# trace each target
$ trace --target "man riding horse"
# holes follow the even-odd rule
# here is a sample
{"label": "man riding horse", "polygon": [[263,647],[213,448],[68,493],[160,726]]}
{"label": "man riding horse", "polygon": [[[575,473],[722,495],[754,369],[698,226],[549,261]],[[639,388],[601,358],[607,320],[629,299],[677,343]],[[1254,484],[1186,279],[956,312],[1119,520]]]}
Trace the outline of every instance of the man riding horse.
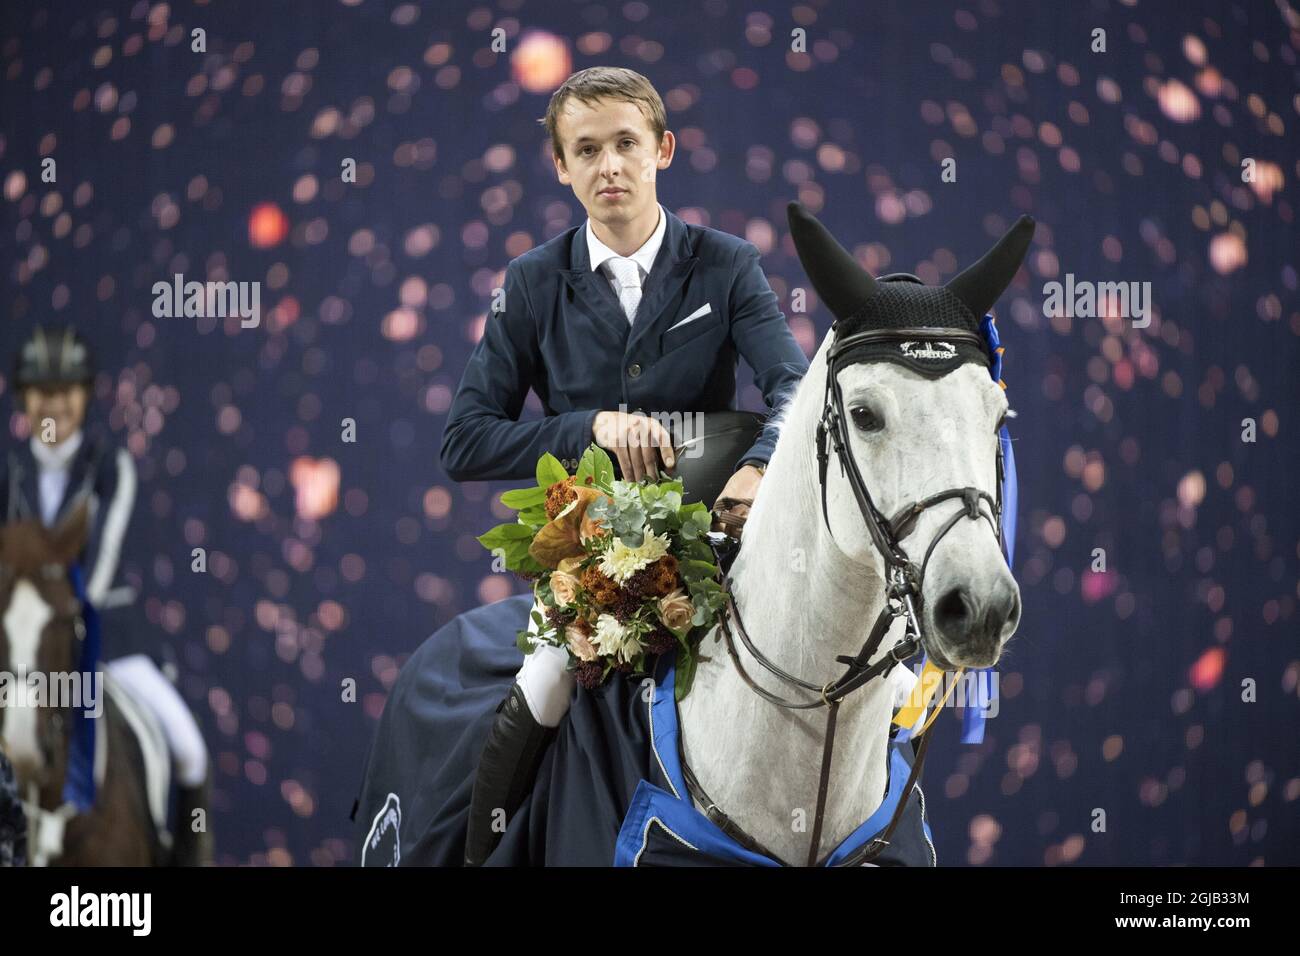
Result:
{"label": "man riding horse", "polygon": [[[634,481],[668,467],[690,475],[686,491],[713,504],[718,497],[734,503],[739,514],[752,502],[776,439],[773,427],[758,432],[756,419],[722,415],[734,403],[736,355],[746,358],[771,410],[796,386],[807,367],[750,244],[723,232],[684,223],[657,203],[655,171],[669,167],[676,149],[661,99],[647,79],[630,70],[597,67],[572,75],[552,96],[545,119],[559,180],[570,186],[590,217],[584,223],[511,262],[506,270],[505,310],[490,316],[453,401],[442,444],[442,461],[449,475],[461,481],[532,477],[540,451],[548,451],[574,464],[591,441],[611,450],[621,476]],[[573,686],[563,652],[550,646],[528,656],[501,710],[480,765],[467,861],[480,863],[495,842],[486,822],[497,807],[512,815],[543,750],[567,709]],[[674,435],[655,416],[683,415],[689,426],[701,412],[704,435],[690,435],[700,448],[675,456],[686,435]],[[542,397],[549,416],[540,423],[516,421],[530,387]]]}
{"label": "man riding horse", "polygon": [[[923,651],[936,670],[992,667],[1020,623],[1020,595],[1010,568],[1015,531],[1016,485],[1001,372],[1003,351],[989,310],[1011,282],[1028,248],[1034,222],[1022,217],[983,258],[942,287],[927,287],[914,276],[870,276],[805,209],[789,204],[790,233],[813,286],[836,319],[783,415],[766,482],[777,490],[758,500],[745,525],[745,544],[725,572],[726,612],[701,643],[691,692],[675,700],[677,652],[662,650],[648,673],[620,674],[570,695],[555,741],[542,753],[533,782],[516,776],[507,796],[520,801],[512,816],[503,802],[493,806],[484,864],[621,865],[936,865],[919,778],[938,708],[905,700],[916,679],[900,663]],[[462,613],[424,642],[404,665],[385,705],[358,802],[362,865],[472,863],[479,792],[497,728],[491,710],[522,656],[509,635],[528,621],[531,594]],[[517,711],[528,707],[514,689],[505,703]]]}
{"label": "man riding horse", "polygon": [[[84,429],[96,367],[89,345],[72,327],[52,328],[37,326],[19,349],[14,368],[14,392],[30,436],[28,441],[11,448],[0,465],[0,513],[8,525],[30,520],[52,530],[71,520],[76,509],[87,508],[90,524],[86,545],[71,568],[71,577],[84,608],[83,616],[106,636],[110,653],[120,654],[144,635],[133,614],[134,589],[119,580],[120,561],[135,502],[136,474],[131,453]],[[146,653],[136,652],[119,657],[105,665],[116,683],[125,688],[135,702],[151,710],[165,734],[177,779],[177,824],[188,828],[197,811],[208,812],[208,754],[201,732],[179,694]],[[93,728],[81,724],[74,730],[65,795],[84,812],[94,801]],[[34,735],[11,732],[0,708],[0,739],[14,763],[42,761]],[[96,664],[93,640],[83,643],[82,669],[93,672]],[[199,857],[211,857],[206,824],[195,836]]]}
{"label": "man riding horse", "polygon": [[[462,614],[425,642],[406,663],[384,709],[357,809],[363,865],[514,863],[777,865],[800,843],[810,864],[934,865],[919,778],[928,734],[889,719],[898,663],[923,649],[942,667],[981,666],[994,662],[1019,620],[1019,595],[1006,567],[1002,438],[995,438],[1007,402],[996,387],[1002,352],[987,312],[1017,271],[1033,226],[1024,219],[983,259],[944,288],[925,288],[913,275],[872,278],[796,203],[789,210],[796,248],[817,290],[838,319],[818,354],[816,397],[798,387],[808,369],[758,265],[757,249],[724,233],[685,224],[654,203],[654,170],[668,167],[674,145],[653,107],[659,100],[629,72],[596,70],[576,75],[555,93],[547,119],[561,182],[572,185],[591,218],[509,264],[503,310],[489,315],[448,418],[442,449],[443,465],[454,479],[529,478],[546,451],[572,466],[590,441],[616,451],[622,478],[657,476],[656,448],[674,444],[653,422],[596,409],[616,400],[623,406],[714,410],[729,407],[738,349],[756,370],[756,380],[773,410],[793,388],[798,431],[812,432],[817,401],[819,475],[808,435],[781,439],[786,450],[779,474],[785,496],[820,482],[821,514],[833,481],[840,534],[821,536],[805,501],[759,502],[764,518],[746,580],[753,582],[785,560],[779,551],[816,538],[831,567],[851,554],[853,567],[884,567],[852,589],[854,600],[873,608],[865,644],[835,658],[849,672],[823,685],[791,676],[789,660],[830,635],[788,629],[759,650],[732,606],[719,629],[748,688],[735,679],[726,657],[715,653],[707,667],[709,691],[694,690],[678,712],[673,654],[662,654],[653,672],[575,693],[568,649],[540,644],[520,667],[510,635],[528,622],[533,595],[521,595]],[[926,401],[918,383],[928,379],[947,401],[957,400],[961,431],[933,446],[950,448],[942,467],[927,465],[931,481],[951,473],[951,486],[905,506],[899,488],[872,500],[851,446],[879,425],[842,409],[837,375],[859,362],[886,362],[909,372],[897,386],[911,401]],[[773,816],[753,787],[763,774],[790,776],[763,759],[747,768],[746,792],[726,786],[727,760],[753,758],[766,746],[745,729],[771,721],[770,740],[824,735],[813,839],[782,832],[782,812],[800,818],[814,808],[796,801]],[[762,468],[743,468],[708,491],[682,474],[688,493],[752,502]],[[856,691],[843,734],[859,745],[855,760],[831,764],[839,703]],[[756,684],[742,669],[731,634],[744,642],[751,665],[801,692],[793,699]],[[737,452],[741,465],[781,458],[776,424],[769,422],[751,450]],[[796,592],[746,594],[776,618],[798,603]],[[530,385],[547,411],[542,422],[517,422]],[[931,542],[923,560],[900,543],[920,528]],[[788,784],[805,788],[804,754],[770,753],[801,770]],[[843,477],[852,477],[852,513],[844,510]],[[783,509],[799,520],[773,537]],[[502,676],[518,669],[514,685],[501,701]],[[708,443],[706,456],[732,452],[727,442]],[[829,715],[815,730],[807,723],[823,705]],[[941,590],[933,602],[922,601],[922,585]],[[824,835],[841,838],[829,854],[821,850]],[[860,620],[836,621],[852,637]],[[751,696],[776,706],[759,715]]]}

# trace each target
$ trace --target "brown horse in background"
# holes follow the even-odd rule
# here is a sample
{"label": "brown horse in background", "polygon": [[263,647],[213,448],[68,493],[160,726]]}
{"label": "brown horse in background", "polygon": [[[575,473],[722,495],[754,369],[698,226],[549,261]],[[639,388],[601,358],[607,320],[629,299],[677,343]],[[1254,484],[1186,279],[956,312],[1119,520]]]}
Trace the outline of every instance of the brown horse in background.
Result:
{"label": "brown horse in background", "polygon": [[[203,865],[207,843],[193,833],[188,821],[178,821],[176,840],[156,823],[150,805],[140,728],[152,729],[159,740],[161,736],[146,709],[123,699],[101,668],[103,710],[97,719],[96,790],[94,807],[82,814],[62,799],[76,709],[66,701],[49,701],[60,706],[25,707],[34,714],[20,714],[0,697],[0,748],[10,757],[28,821],[28,858],[31,863],[74,866]],[[68,567],[82,551],[88,531],[87,508],[83,500],[58,527],[48,529],[33,520],[0,527],[0,670],[24,687],[30,674],[43,673],[50,679],[77,671],[84,632],[81,604],[68,577]]]}

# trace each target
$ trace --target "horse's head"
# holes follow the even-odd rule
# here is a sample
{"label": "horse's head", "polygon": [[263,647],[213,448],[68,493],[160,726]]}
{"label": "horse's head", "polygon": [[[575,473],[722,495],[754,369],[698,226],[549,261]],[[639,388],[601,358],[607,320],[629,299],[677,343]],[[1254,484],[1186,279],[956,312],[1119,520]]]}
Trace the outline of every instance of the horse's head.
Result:
{"label": "horse's head", "polygon": [[912,276],[873,278],[801,205],[790,204],[790,223],[796,248],[813,285],[837,319],[810,371],[825,380],[826,526],[845,557],[889,580],[891,550],[910,563],[920,580],[920,619],[926,652],[944,668],[991,666],[1018,625],[1021,609],[1019,593],[999,541],[1000,467],[998,430],[1009,410],[1004,391],[990,376],[990,357],[981,329],[981,320],[1014,277],[1033,232],[1033,221],[1024,216],[984,258],[942,287],[928,287]]}
{"label": "horse's head", "polygon": [[[83,500],[57,527],[49,530],[36,521],[23,521],[0,528],[0,746],[11,760],[22,792],[33,782],[42,789],[63,778],[67,757],[65,728],[71,715],[71,702],[40,699],[53,687],[52,676],[73,672],[78,666],[80,604],[66,571],[83,548],[88,531],[87,509]],[[43,675],[46,693],[41,695],[36,675]]]}

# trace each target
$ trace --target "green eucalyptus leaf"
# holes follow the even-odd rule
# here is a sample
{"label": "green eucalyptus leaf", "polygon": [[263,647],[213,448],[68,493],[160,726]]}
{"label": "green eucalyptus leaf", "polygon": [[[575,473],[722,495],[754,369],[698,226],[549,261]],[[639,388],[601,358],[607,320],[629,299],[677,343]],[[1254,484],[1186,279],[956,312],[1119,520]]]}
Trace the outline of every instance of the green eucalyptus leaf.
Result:
{"label": "green eucalyptus leaf", "polygon": [[706,540],[695,539],[685,541],[679,556],[701,561],[712,564],[714,560],[714,555]]}
{"label": "green eucalyptus leaf", "polygon": [[679,562],[679,570],[685,580],[689,582],[700,580],[712,580],[718,572],[717,566],[711,562],[692,558]]}

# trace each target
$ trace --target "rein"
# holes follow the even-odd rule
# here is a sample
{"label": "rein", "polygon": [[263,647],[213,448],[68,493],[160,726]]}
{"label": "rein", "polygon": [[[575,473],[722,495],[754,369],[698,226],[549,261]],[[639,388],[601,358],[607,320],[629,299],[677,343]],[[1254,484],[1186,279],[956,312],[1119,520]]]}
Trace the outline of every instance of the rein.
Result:
{"label": "rein", "polygon": [[[874,545],[884,561],[888,584],[885,602],[857,656],[838,655],[835,660],[847,668],[839,678],[819,685],[787,672],[761,652],[748,635],[735,602],[729,571],[722,571],[726,603],[719,622],[730,657],[743,681],[762,698],[777,706],[792,710],[828,708],[813,830],[806,865],[818,865],[839,705],[846,696],[918,653],[924,646],[918,610],[926,568],[938,543],[963,518],[986,519],[1001,544],[1003,459],[1000,441],[997,454],[996,497],[977,487],[954,488],[931,495],[904,507],[888,520],[877,510],[849,448],[849,436],[837,374],[853,352],[877,343],[937,338],[985,347],[984,339],[976,333],[952,329],[914,328],[910,329],[877,329],[837,339],[828,351],[826,391],[816,436],[823,519],[831,536],[827,504],[827,471],[831,452],[839,459],[841,474],[847,478]],[[919,733],[922,739],[902,795],[885,830],[847,858],[846,866],[867,863],[883,852],[902,817],[922,771],[930,737],[927,722]],[[926,509],[950,499],[960,499],[963,506],[944,523],[927,546],[919,569],[900,547]],[[747,849],[778,859],[710,800],[683,758],[682,765],[687,788],[713,823]],[[725,568],[720,548],[727,547],[733,560],[746,518],[733,510],[736,505],[752,506],[752,499],[721,498],[715,504],[715,522],[724,533],[708,536],[720,569]],[[734,645],[737,634],[756,662],[779,680],[816,696],[812,700],[796,701],[779,696],[758,684],[746,670]],[[879,662],[869,663],[896,618],[906,619],[905,636]],[[991,518],[979,505],[987,500]]]}

